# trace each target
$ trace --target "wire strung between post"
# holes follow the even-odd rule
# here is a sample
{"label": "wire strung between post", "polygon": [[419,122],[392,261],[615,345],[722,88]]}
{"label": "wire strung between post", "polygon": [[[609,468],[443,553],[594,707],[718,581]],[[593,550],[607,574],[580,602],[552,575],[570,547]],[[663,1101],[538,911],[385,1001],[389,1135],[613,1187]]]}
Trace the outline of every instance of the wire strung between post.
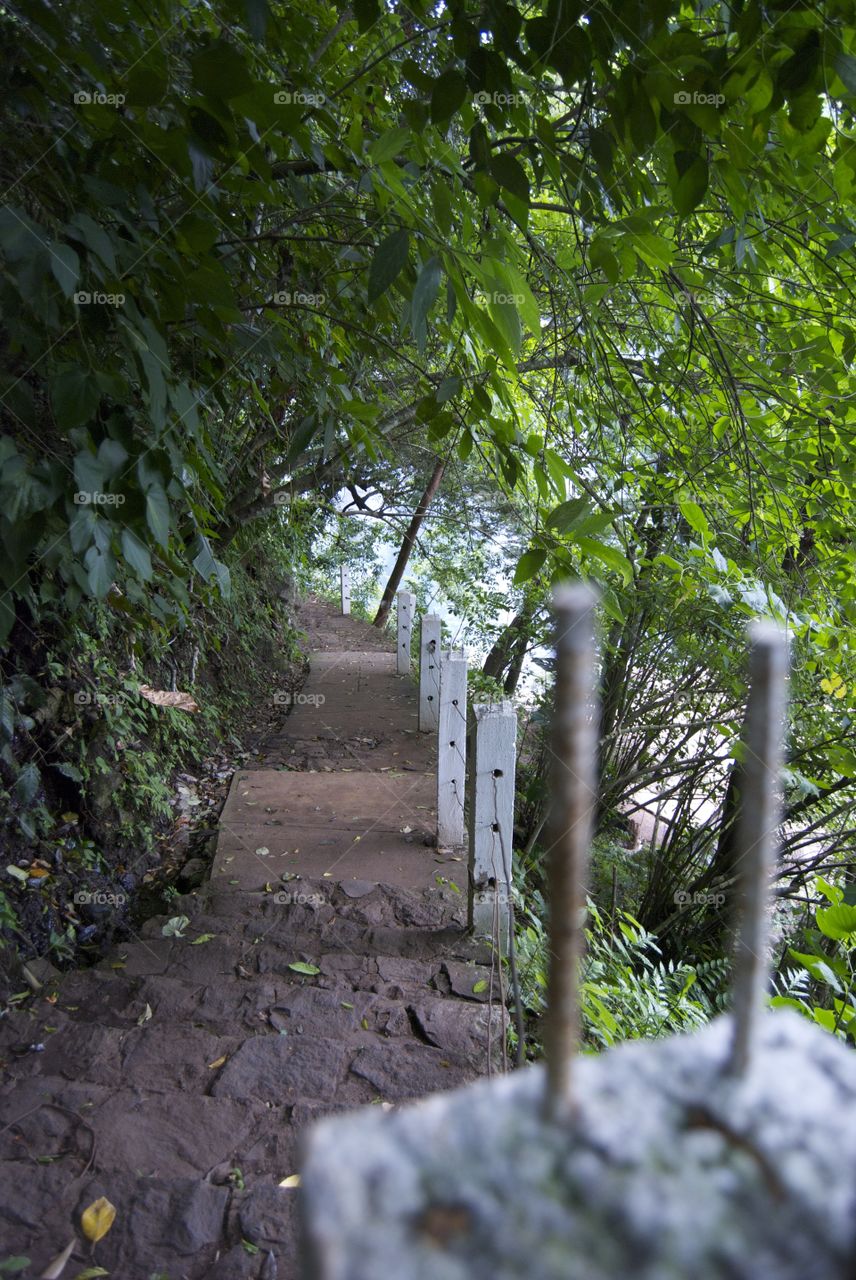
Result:
{"label": "wire strung between post", "polygon": [[740,766],[740,805],[735,836],[737,883],[737,920],[733,988],[734,1034],[727,1071],[741,1077],[750,1067],[765,1002],[768,973],[770,886],[775,861],[780,814],[778,794],[784,732],[788,659],[786,634],[778,625],[759,620],[750,625],[749,691],[743,739],[745,756]]}
{"label": "wire strung between post", "polygon": [[588,858],[596,801],[598,722],[595,688],[594,612],[597,597],[589,586],[578,584],[559,587],[554,593],[556,669],[553,751],[552,827],[548,877],[550,912],[550,951],[547,1012],[545,1026],[546,1072],[546,1108],[549,1118],[558,1121],[567,1120],[573,1113],[573,1070],[579,1046],[579,971],[583,952]]}

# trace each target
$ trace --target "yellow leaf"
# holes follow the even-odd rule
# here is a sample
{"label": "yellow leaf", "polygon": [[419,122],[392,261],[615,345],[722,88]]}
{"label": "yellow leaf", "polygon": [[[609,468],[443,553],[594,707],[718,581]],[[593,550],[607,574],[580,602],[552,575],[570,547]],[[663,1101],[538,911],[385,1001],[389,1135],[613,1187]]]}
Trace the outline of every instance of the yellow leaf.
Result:
{"label": "yellow leaf", "polygon": [[150,1004],[146,1003],[144,1011],[137,1020],[137,1025],[141,1026],[153,1017],[153,1013]]}
{"label": "yellow leaf", "polygon": [[211,1069],[216,1069],[220,1067],[225,1064],[228,1055],[224,1055],[207,1065]]}
{"label": "yellow leaf", "polygon": [[81,1225],[84,1235],[95,1244],[106,1235],[115,1220],[116,1208],[106,1197],[101,1197],[88,1206],[81,1216]]}
{"label": "yellow leaf", "polygon": [[298,1187],[300,1184],[300,1174],[291,1174],[279,1183],[279,1186],[283,1188],[289,1188]]}

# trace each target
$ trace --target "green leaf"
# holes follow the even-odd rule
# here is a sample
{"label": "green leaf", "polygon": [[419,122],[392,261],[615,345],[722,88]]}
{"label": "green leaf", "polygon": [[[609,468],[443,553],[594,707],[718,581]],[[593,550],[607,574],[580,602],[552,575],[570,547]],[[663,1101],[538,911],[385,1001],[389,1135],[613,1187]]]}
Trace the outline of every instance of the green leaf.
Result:
{"label": "green leaf", "polygon": [[618,549],[588,536],[580,535],[575,540],[580,549],[588,556],[597,558],[609,568],[617,572],[621,575],[625,586],[629,586],[633,578],[633,568],[629,560]]}
{"label": "green leaf", "polygon": [[162,485],[155,483],[150,486],[146,493],[146,517],[148,525],[153,535],[162,547],[166,548],[169,541],[170,519],[170,504]]}
{"label": "green leaf", "polygon": [[52,409],[58,425],[63,429],[70,429],[84,424],[93,417],[100,400],[100,393],[95,375],[81,368],[71,368],[50,379],[50,394]]}
{"label": "green leaf", "polygon": [[70,298],[74,292],[80,277],[80,261],[76,252],[68,245],[55,242],[50,246],[50,263],[52,272],[66,298]]}
{"label": "green leaf", "polygon": [[125,528],[122,533],[121,544],[124,558],[142,580],[149,581],[152,577],[153,570],[149,550],[136,534],[131,529]]}
{"label": "green leaf", "polygon": [[0,1262],[0,1274],[17,1274],[27,1269],[31,1264],[30,1258],[22,1255],[10,1256]]}
{"label": "green leaf", "polygon": [[819,908],[816,913],[816,920],[818,927],[827,937],[837,940],[849,940],[856,931],[856,906],[851,906],[843,902],[826,908]]}
{"label": "green leaf", "polygon": [[473,984],[472,990],[473,994],[480,994],[488,989],[488,982],[484,979],[480,979]]}
{"label": "green leaf", "polygon": [[209,540],[203,535],[199,535],[200,550],[193,561],[193,566],[207,583],[216,571],[216,561],[211,550]]}
{"label": "green leaf", "polygon": [[585,495],[567,500],[555,507],[547,516],[546,523],[548,527],[555,528],[558,533],[567,533],[587,514],[590,508],[589,500]]}
{"label": "green leaf", "polygon": [[467,85],[463,76],[456,69],[447,69],[435,81],[432,89],[430,106],[432,122],[436,124],[448,121],[459,109],[467,97]]}
{"label": "green leaf", "polygon": [[505,152],[492,156],[489,166],[491,175],[499,185],[509,191],[519,199],[528,204],[530,193],[529,180],[523,167],[517,159]]}
{"label": "green leaf", "polygon": [[107,595],[112,584],[115,573],[115,560],[110,549],[102,550],[99,546],[93,545],[87,551],[84,558],[84,562],[87,572],[87,578],[90,592],[97,599],[104,599]]}
{"label": "green leaf", "polygon": [[299,961],[288,964],[288,968],[296,972],[310,976],[316,975],[320,973],[320,969],[318,967],[308,963]]}
{"label": "green leaf", "polygon": [[691,527],[704,538],[710,534],[710,527],[702,508],[695,502],[691,500],[685,500],[678,503],[679,508],[684,518]]}
{"label": "green leaf", "polygon": [[38,767],[33,763],[28,763],[22,768],[17,777],[13,789],[13,793],[17,801],[25,807],[30,805],[35,797],[41,783],[41,777]]}
{"label": "green leaf", "polygon": [[547,552],[542,549],[536,548],[528,550],[521,556],[516,568],[513,581],[514,585],[519,585],[531,579],[538,571],[546,560]]}
{"label": "green leaf", "polygon": [[225,41],[218,41],[191,59],[193,83],[203,93],[215,98],[228,99],[239,96],[250,91],[254,86],[242,54],[236,47]]}
{"label": "green leaf", "polygon": [[678,176],[672,187],[676,210],[679,215],[685,216],[691,213],[702,200],[708,188],[709,174],[707,163],[700,155],[678,152],[675,159]]}
{"label": "green leaf", "polygon": [[411,140],[412,135],[410,129],[399,127],[395,127],[380,135],[372,144],[369,150],[369,157],[372,163],[377,165],[382,164],[396,157]]}
{"label": "green leaf", "polygon": [[409,232],[405,229],[401,229],[386,237],[376,249],[369,271],[368,296],[369,302],[374,302],[391,286],[407,263],[409,251]]}
{"label": "green leaf", "polygon": [[840,53],[835,57],[834,67],[848,94],[856,97],[856,58],[847,54]]}
{"label": "green leaf", "polygon": [[411,324],[420,354],[424,349],[426,336],[426,323],[428,314],[438,295],[442,272],[440,261],[436,256],[432,256],[422,266],[414,289],[411,307]]}
{"label": "green leaf", "polygon": [[191,947],[192,946],[202,945],[211,941],[216,935],[209,933],[202,933],[190,942]]}

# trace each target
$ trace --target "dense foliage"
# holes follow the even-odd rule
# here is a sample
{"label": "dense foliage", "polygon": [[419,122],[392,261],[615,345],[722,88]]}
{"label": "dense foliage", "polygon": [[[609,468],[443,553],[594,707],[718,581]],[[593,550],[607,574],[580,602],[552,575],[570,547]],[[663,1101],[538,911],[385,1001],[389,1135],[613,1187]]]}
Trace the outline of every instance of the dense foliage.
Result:
{"label": "dense foliage", "polygon": [[[619,898],[678,965],[687,948],[702,962],[722,955],[724,913],[708,906],[731,886],[744,622],[760,612],[786,620],[795,640],[782,891],[795,895],[852,861],[854,651],[853,438],[856,20],[846,0],[790,4],[577,3],[573,0],[324,4],[265,1],[136,5],[23,3],[0,14],[8,92],[2,118],[0,488],[3,782],[16,839],[51,840],[43,788],[57,774],[78,789],[66,802],[86,814],[106,725],[96,716],[70,752],[50,692],[90,678],[103,647],[126,656],[116,669],[153,668],[174,643],[219,645],[226,625],[233,567],[246,555],[284,566],[303,565],[321,528],[335,529],[329,556],[368,557],[375,528],[403,545],[421,584],[430,576],[490,648],[485,675],[513,690],[526,656],[543,641],[550,584],[579,571],[601,582],[603,607],[603,831],[627,808],[671,806],[663,840],[640,857],[613,855]],[[537,864],[548,768],[536,727],[529,736],[519,836]]]}

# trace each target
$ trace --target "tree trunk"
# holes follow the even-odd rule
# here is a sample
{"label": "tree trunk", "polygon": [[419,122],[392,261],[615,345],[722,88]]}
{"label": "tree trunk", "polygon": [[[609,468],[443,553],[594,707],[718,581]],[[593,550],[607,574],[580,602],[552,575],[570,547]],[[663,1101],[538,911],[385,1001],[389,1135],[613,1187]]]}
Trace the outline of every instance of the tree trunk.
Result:
{"label": "tree trunk", "polygon": [[429,507],[441,484],[448,459],[439,459],[405,533],[399,553],[383,594],[373,625],[378,628],[383,628],[386,624],[396,593],[399,587],[420,529]]}

